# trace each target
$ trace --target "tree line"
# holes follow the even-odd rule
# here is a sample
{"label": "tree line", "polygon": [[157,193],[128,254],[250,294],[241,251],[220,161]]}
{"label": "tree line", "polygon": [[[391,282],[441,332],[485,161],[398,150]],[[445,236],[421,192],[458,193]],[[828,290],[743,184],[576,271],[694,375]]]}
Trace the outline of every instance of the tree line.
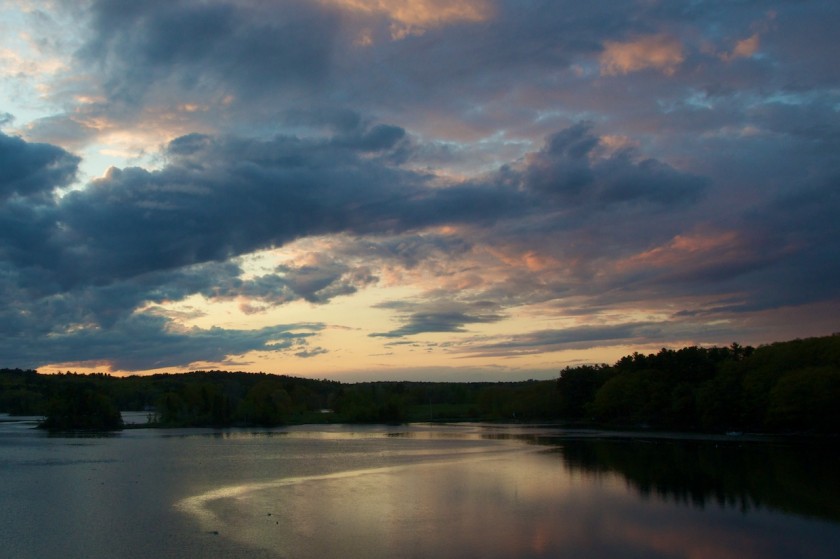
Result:
{"label": "tree line", "polygon": [[44,427],[55,429],[122,427],[119,411],[145,411],[152,426],[270,426],[295,423],[395,423],[421,421],[549,421],[578,426],[716,432],[720,431],[840,433],[840,334],[771,344],[756,348],[734,344],[727,347],[694,347],[625,356],[612,365],[585,365],[564,368],[555,380],[457,383],[404,381],[349,383],[261,373],[211,371],[143,376],[115,377],[101,373],[42,375],[32,370],[0,369],[0,413],[45,416]]}

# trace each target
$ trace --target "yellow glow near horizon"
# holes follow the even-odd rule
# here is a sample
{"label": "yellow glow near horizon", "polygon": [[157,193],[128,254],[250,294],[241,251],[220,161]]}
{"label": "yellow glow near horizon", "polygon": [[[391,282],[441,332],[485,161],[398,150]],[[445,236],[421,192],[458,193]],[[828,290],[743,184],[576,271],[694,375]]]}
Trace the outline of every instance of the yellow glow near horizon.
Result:
{"label": "yellow glow near horizon", "polygon": [[[596,313],[583,316],[552,301],[492,311],[503,316],[497,322],[465,323],[460,332],[426,332],[402,337],[372,336],[373,333],[387,333],[400,327],[406,317],[384,303],[422,301],[431,286],[423,283],[424,273],[414,270],[411,277],[395,277],[351,294],[336,297],[323,305],[297,300],[272,306],[240,296],[228,299],[209,299],[197,293],[184,299],[145,306],[136,312],[159,314],[169,319],[173,330],[209,329],[216,328],[245,331],[285,325],[292,331],[312,333],[304,345],[275,350],[265,349],[251,351],[243,355],[229,355],[223,362],[196,362],[185,366],[143,371],[138,374],[215,369],[263,372],[340,380],[344,374],[357,378],[389,378],[392,370],[397,377],[419,378],[424,370],[464,369],[494,371],[503,378],[507,375],[550,377],[567,365],[610,362],[642,348],[620,341],[600,340],[596,343],[558,343],[540,340],[540,332],[570,330],[588,326],[663,321],[674,309],[611,308],[609,313]],[[287,247],[252,254],[240,260],[245,275],[252,278],[275,272],[278,264],[304,264],[315,250],[341,241],[334,238],[320,238],[291,244]],[[73,370],[81,372],[109,371],[107,363],[94,364],[54,364],[41,368],[42,372]],[[311,330],[302,325],[322,325]]]}

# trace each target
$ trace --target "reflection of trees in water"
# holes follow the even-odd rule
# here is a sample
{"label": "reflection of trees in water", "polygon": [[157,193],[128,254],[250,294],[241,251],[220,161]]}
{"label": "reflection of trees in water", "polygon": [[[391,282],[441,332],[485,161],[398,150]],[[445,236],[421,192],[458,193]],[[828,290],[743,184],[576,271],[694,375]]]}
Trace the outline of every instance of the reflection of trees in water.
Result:
{"label": "reflection of trees in water", "polygon": [[726,441],[618,439],[600,440],[564,440],[559,450],[567,467],[573,471],[596,473],[618,473],[645,498],[653,495],[669,500],[702,508],[711,503],[744,511],[757,508],[777,509],[790,513],[819,517],[840,522],[840,454],[834,445],[789,444],[764,442]]}

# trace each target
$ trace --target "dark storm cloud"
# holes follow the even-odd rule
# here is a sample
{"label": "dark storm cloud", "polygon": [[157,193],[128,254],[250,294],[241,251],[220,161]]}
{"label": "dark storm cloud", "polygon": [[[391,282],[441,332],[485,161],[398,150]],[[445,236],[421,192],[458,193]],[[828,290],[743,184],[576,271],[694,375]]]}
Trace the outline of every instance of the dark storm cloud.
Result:
{"label": "dark storm cloud", "polygon": [[[636,161],[625,153],[595,160],[587,156],[598,141],[587,126],[576,126],[551,137],[543,150],[520,166],[507,168],[483,182],[464,182],[445,187],[429,187],[427,176],[392,165],[391,154],[401,148],[405,132],[393,126],[371,125],[322,140],[281,137],[266,141],[192,134],[172,141],[164,154],[166,165],[156,172],[138,168],[113,169],[83,190],[71,192],[59,200],[32,206],[19,201],[0,207],[2,250],[19,274],[38,278],[26,289],[43,295],[119,285],[150,302],[164,298],[142,284],[179,285],[185,276],[178,270],[226,259],[307,236],[342,232],[360,235],[406,234],[432,225],[455,224],[484,227],[510,222],[498,232],[504,234],[544,215],[587,207],[607,208],[616,203],[639,202],[668,206],[696,198],[704,181],[651,160]],[[276,291],[278,300],[324,301],[374,281],[371,271],[351,270],[340,263],[323,261],[313,267],[278,270],[285,277],[236,286],[230,278],[218,292]],[[408,235],[389,241],[379,239],[371,249],[382,257],[398,257],[407,265],[418,262],[417,247],[430,247],[445,240]],[[447,250],[454,247],[452,239],[445,239]],[[110,301],[125,300],[112,292]],[[188,283],[200,293],[206,288]]]}
{"label": "dark storm cloud", "polygon": [[135,315],[104,330],[87,330],[71,331],[38,338],[18,337],[4,337],[0,344],[0,353],[10,356],[11,366],[32,367],[45,361],[69,363],[103,363],[116,370],[138,370],[182,366],[201,361],[220,362],[228,356],[243,354],[253,350],[278,352],[306,347],[306,340],[323,327],[317,324],[301,324],[279,325],[256,330],[230,330],[216,327],[206,330],[194,329],[181,331],[171,330],[165,318],[151,315]]}
{"label": "dark storm cloud", "polygon": [[836,30],[840,24],[840,13],[832,1],[824,2],[784,2],[771,8],[779,14],[775,19],[778,23],[774,30],[773,41],[768,47],[770,54],[784,66],[782,87],[792,92],[800,92],[818,88],[834,88],[840,78],[840,69],[836,63],[833,55],[837,40]]}
{"label": "dark storm cloud", "polygon": [[696,200],[708,182],[704,178],[692,177],[656,160],[651,159],[635,160],[632,150],[623,150],[603,160],[593,160],[592,153],[601,140],[591,132],[591,125],[581,123],[549,136],[544,149],[530,159],[523,177],[524,187],[551,199],[556,198],[565,204],[575,207],[583,205],[606,206],[622,203],[645,202],[669,206],[686,201]]}
{"label": "dark storm cloud", "polygon": [[397,144],[406,137],[405,130],[397,126],[378,124],[366,129],[360,130],[357,128],[345,135],[334,138],[333,143],[340,147],[348,146],[358,150],[376,152],[392,149]]}
{"label": "dark storm cloud", "polygon": [[467,305],[454,302],[444,304],[433,304],[409,305],[399,302],[378,306],[382,308],[391,308],[406,312],[403,317],[404,325],[391,331],[370,334],[371,337],[397,338],[426,333],[466,332],[465,326],[469,324],[481,324],[497,322],[503,319],[503,315],[492,312],[498,308],[494,305],[482,304]]}
{"label": "dark storm cloud", "polygon": [[[230,257],[274,245],[281,245],[300,236],[349,230],[363,231],[400,226],[406,212],[404,195],[422,194],[423,176],[390,168],[359,156],[357,150],[281,137],[269,142],[190,136],[173,141],[167,153],[169,164],[158,172],[138,168],[114,169],[85,190],[67,195],[56,209],[56,220],[63,224],[55,233],[66,246],[64,267],[65,281],[102,281]],[[369,144],[362,146],[368,154]]]}
{"label": "dark storm cloud", "polygon": [[[278,138],[269,142],[192,135],[173,141],[167,153],[168,165],[158,172],[138,168],[112,169],[105,178],[61,198],[20,196],[19,192],[45,194],[68,182],[77,160],[60,149],[4,136],[0,155],[14,171],[4,185],[8,195],[17,195],[0,205],[0,251],[3,255],[3,327],[10,343],[31,340],[18,348],[18,354],[34,359],[35,347],[27,354],[30,342],[49,360],[80,361],[115,354],[119,337],[130,335],[136,340],[135,354],[146,342],[156,348],[156,356],[123,357],[119,364],[136,368],[189,363],[197,357],[192,351],[225,336],[241,345],[220,345],[219,355],[265,347],[265,333],[278,334],[279,330],[266,330],[263,334],[193,331],[174,334],[163,317],[143,322],[133,312],[142,304],[181,299],[192,293],[202,293],[212,299],[247,295],[273,304],[300,298],[321,303],[374,281],[369,272],[322,259],[313,266],[283,266],[276,275],[242,282],[238,266],[224,263],[225,259],[307,235],[336,232],[377,232],[406,229],[453,218],[457,209],[436,212],[435,191],[426,189],[424,176],[393,168],[377,160],[403,136],[397,128],[373,126],[354,137],[344,135],[340,142]],[[411,214],[414,205],[431,206],[421,219]]]}
{"label": "dark storm cloud", "polygon": [[827,156],[837,163],[840,146],[840,109],[836,96],[810,95],[802,97],[792,94],[788,102],[777,102],[767,103],[752,110],[750,115],[754,121],[773,133],[787,135],[802,142],[800,149],[811,151],[820,156]]}
{"label": "dark storm cloud", "polygon": [[572,349],[578,350],[602,346],[633,345],[645,345],[653,343],[665,342],[670,339],[684,337],[694,339],[700,342],[715,340],[733,333],[723,325],[705,326],[674,322],[631,322],[622,324],[583,326],[530,332],[500,340],[474,344],[463,351],[472,357],[483,356],[509,357],[515,355],[524,355]]}
{"label": "dark storm cloud", "polygon": [[[539,108],[529,106],[528,93],[553,91],[575,83],[576,79],[569,71],[592,63],[602,51],[606,41],[619,41],[659,32],[672,26],[677,36],[695,21],[711,20],[716,29],[734,27],[740,32],[756,14],[756,7],[745,9],[743,14],[727,14],[732,21],[719,21],[720,7],[701,3],[677,7],[659,2],[623,2],[619,8],[611,1],[580,2],[572,0],[545,0],[539,1],[500,0],[492,2],[492,16],[487,20],[440,27],[396,41],[387,40],[389,21],[380,22],[373,47],[364,53],[354,50],[336,71],[353,70],[336,76],[342,83],[342,98],[350,98],[356,107],[374,105],[379,112],[386,111],[389,119],[399,119],[399,111],[408,103],[417,109],[436,111],[440,110],[491,134],[502,128],[523,126],[522,119],[538,118]],[[550,102],[545,111],[563,109]],[[517,99],[512,106],[505,106],[505,100]],[[481,110],[490,105],[494,110]],[[502,114],[509,110],[516,115]]]}
{"label": "dark storm cloud", "polygon": [[5,264],[0,275],[0,330],[5,335],[36,339],[38,336],[64,334],[68,330],[100,329],[107,330],[130,319],[135,310],[143,305],[183,299],[195,293],[202,293],[211,298],[220,287],[236,283],[241,272],[238,266],[228,263],[210,263],[178,270],[154,273],[105,285],[88,284],[65,290],[45,282],[43,270],[15,269]]}
{"label": "dark storm cloud", "polygon": [[0,204],[13,196],[26,197],[49,195],[54,189],[67,186],[74,180],[80,159],[56,146],[47,144],[28,143],[18,137],[8,136],[0,132],[0,185]]}
{"label": "dark storm cloud", "polygon": [[[252,333],[217,330],[176,332],[164,316],[142,321],[134,311],[146,303],[180,300],[196,292],[212,298],[231,299],[241,295],[271,306],[300,298],[319,304],[377,281],[372,269],[325,257],[306,265],[286,265],[262,277],[245,280],[231,258],[312,235],[344,233],[360,241],[339,255],[371,255],[409,267],[458,245],[463,253],[474,243],[522,245],[521,252],[536,246],[559,258],[574,255],[597,265],[665,242],[685,226],[675,228],[708,187],[707,180],[626,149],[605,153],[592,125],[580,124],[550,135],[542,149],[483,178],[433,187],[429,176],[395,165],[393,154],[410,141],[399,127],[350,121],[323,140],[282,137],[266,140],[192,134],[172,141],[163,155],[164,167],[153,171],[140,168],[113,169],[83,189],[60,198],[15,196],[0,205],[3,265],[4,328],[18,344],[24,333],[54,361],[86,361],[105,355],[116,364],[117,340],[130,335],[139,341],[118,366],[136,368],[179,365],[207,358],[207,346],[217,342],[218,357],[267,347],[269,334],[283,340],[282,329]],[[470,305],[467,296],[458,304],[399,307],[400,328],[374,335],[389,338],[436,332],[465,332],[467,325],[502,321],[504,305],[548,300],[566,294],[600,297],[598,289],[630,299],[657,286],[665,293],[707,292],[751,278],[752,299],[736,304],[786,304],[784,299],[773,300],[760,269],[777,270],[765,276],[789,285],[815,271],[833,272],[833,264],[815,267],[810,258],[827,257],[837,248],[830,219],[837,205],[835,183],[830,180],[794,198],[783,198],[740,221],[744,237],[772,245],[771,231],[798,239],[759,267],[754,259],[739,269],[728,256],[720,262],[718,276],[696,268],[688,274],[659,273],[601,278],[589,284],[512,274],[505,288],[511,292],[492,308]],[[584,342],[655,335],[637,324],[633,330],[581,330],[574,336],[547,333],[514,339],[516,347],[488,346],[482,352],[553,350]],[[8,153],[48,153],[65,169],[46,173],[50,159],[29,158],[35,173],[29,191],[42,194],[66,183],[77,159],[56,148],[13,139],[0,145]],[[463,225],[466,237],[447,238],[422,232],[437,225]],[[837,291],[824,281],[812,297],[830,296]],[[141,341],[156,345],[158,355],[143,354]],[[321,350],[300,347],[295,353],[310,357]],[[801,272],[791,276],[787,264],[798,262]],[[471,295],[487,301],[489,291]],[[216,339],[231,338],[227,346]]]}
{"label": "dark storm cloud", "polygon": [[465,236],[441,234],[428,231],[408,232],[395,235],[376,235],[349,239],[335,248],[336,253],[348,258],[357,259],[372,262],[380,262],[409,270],[424,265],[456,258],[466,258],[473,244],[473,240]]}
{"label": "dark storm cloud", "polygon": [[[470,325],[494,322],[519,305],[557,305],[561,314],[583,317],[617,308],[641,308],[678,297],[665,313],[725,320],[752,312],[817,302],[829,307],[838,301],[840,118],[835,40],[840,14],[833,2],[701,1],[697,2],[492,0],[485,17],[408,25],[388,2],[354,6],[304,0],[95,0],[84,3],[52,3],[42,11],[63,15],[28,28],[30,45],[44,55],[22,70],[47,69],[53,77],[37,83],[47,102],[65,111],[22,124],[27,140],[0,133],[0,332],[69,360],[116,354],[119,338],[132,335],[162,348],[161,362],[184,364],[195,358],[191,338],[214,342],[209,331],[178,331],[166,305],[197,294],[212,302],[238,302],[248,314],[299,299],[319,305],[374,285],[412,282],[424,295],[390,307],[398,321],[386,339],[435,332],[465,332]],[[674,324],[635,324],[517,335],[488,353],[550,351],[577,346],[703,334]],[[148,138],[175,138],[155,158],[155,168],[124,167],[67,194],[81,160],[64,150],[125,148],[151,155]],[[252,276],[240,256],[315,236],[327,239],[308,255]],[[263,334],[227,332],[244,347],[262,348]],[[303,358],[323,350],[295,343],[287,350]],[[56,71],[47,57],[71,52]],[[13,116],[0,112],[0,127],[11,128]],[[152,356],[140,356],[124,363],[154,363]],[[58,23],[84,23],[65,34]]]}
{"label": "dark storm cloud", "polygon": [[835,217],[840,211],[840,173],[830,174],[827,167],[819,178],[802,177],[799,183],[788,185],[787,190],[742,209],[734,220],[726,219],[717,222],[714,215],[694,219],[691,226],[696,236],[689,230],[669,241],[626,261],[591,286],[586,307],[608,307],[617,303],[645,300],[655,301],[660,297],[705,299],[705,305],[687,312],[720,317],[792,307],[820,302],[831,307],[840,296],[840,288],[834,279],[840,274],[840,227]]}
{"label": "dark storm cloud", "polygon": [[756,266],[742,273],[737,279],[737,284],[746,295],[733,309],[741,311],[776,308],[820,301],[832,301],[840,298],[840,284],[836,280],[840,275],[840,223],[840,167],[836,173],[816,182],[808,181],[791,192],[780,195],[745,216],[743,229],[754,232],[758,252],[768,257],[764,266]]}
{"label": "dark storm cloud", "polygon": [[102,286],[86,286],[51,295],[36,296],[28,285],[16,285],[14,271],[8,270],[0,284],[0,353],[18,356],[14,366],[33,367],[43,361],[80,362],[108,361],[112,367],[136,370],[168,366],[183,366],[195,361],[207,359],[212,361],[254,350],[265,351],[293,350],[293,355],[316,354],[325,351],[318,348],[309,349],[307,339],[319,331],[322,325],[312,323],[283,325],[251,331],[214,328],[208,330],[174,328],[169,314],[157,315],[155,310],[137,313],[137,307],[181,299],[198,292],[210,300],[226,300],[241,296],[274,304],[295,300],[308,295],[320,302],[350,291],[349,280],[343,277],[328,281],[315,294],[301,293],[288,286],[292,280],[279,276],[268,276],[245,281],[239,278],[242,271],[236,264],[227,262],[202,264],[177,270],[154,273]]}
{"label": "dark storm cloud", "polygon": [[[278,305],[301,299],[313,304],[324,304],[336,297],[353,294],[360,289],[376,282],[377,278],[367,266],[352,267],[341,261],[325,255],[319,255],[316,262],[301,266],[289,265],[278,266],[273,272],[245,280],[238,277],[243,272],[239,268],[223,282],[208,282],[200,291],[208,300],[231,300],[241,296],[260,304],[250,304],[242,309],[248,312],[257,312],[263,308],[259,305]],[[199,266],[202,270],[205,265]]]}
{"label": "dark storm cloud", "polygon": [[337,262],[328,262],[313,266],[303,266],[297,267],[281,266],[276,271],[282,274],[283,281],[291,290],[297,298],[302,298],[311,303],[324,303],[335,297],[354,293],[361,287],[374,283],[377,279],[366,269],[352,270],[347,266]]}
{"label": "dark storm cloud", "polygon": [[94,64],[105,77],[103,85],[111,100],[138,104],[150,88],[164,84],[177,89],[207,94],[230,93],[245,97],[279,87],[310,86],[320,81],[327,70],[337,23],[335,17],[319,9],[317,4],[302,0],[285,0],[280,7],[253,2],[170,0],[138,3],[120,0],[99,0],[91,6],[91,28],[93,33],[77,56],[84,61]]}
{"label": "dark storm cloud", "polygon": [[478,354],[509,355],[513,353],[539,353],[564,349],[578,349],[603,345],[603,342],[618,343],[625,343],[642,339],[650,341],[662,338],[662,325],[654,323],[632,323],[607,326],[592,326],[578,327],[559,330],[543,330],[515,336],[508,340],[478,345],[470,349]]}
{"label": "dark storm cloud", "polygon": [[[275,125],[289,112],[360,111],[405,126],[409,123],[422,124],[423,114],[440,112],[490,135],[501,127],[520,127],[546,109],[528,105],[528,92],[549,92],[577,82],[567,71],[592,63],[610,40],[618,41],[671,29],[676,36],[692,24],[741,33],[763,13],[752,5],[742,5],[719,18],[720,7],[703,3],[677,9],[657,3],[628,3],[618,10],[612,2],[522,2],[515,0],[493,2],[492,17],[482,21],[437,26],[394,41],[392,20],[382,16],[355,17],[333,3],[296,0],[253,2],[181,0],[134,3],[117,0],[100,0],[91,5],[89,21],[90,34],[76,56],[81,68],[93,78],[95,95],[104,94],[105,100],[82,109],[94,117],[131,122],[143,115],[142,109],[171,109],[183,103],[210,103],[215,110],[195,113],[191,118],[234,131],[246,121],[249,129]],[[525,99],[524,105],[499,103],[511,90],[512,79]],[[367,32],[374,44],[360,46],[357,39]],[[622,104],[633,101],[626,94]],[[654,79],[656,88],[665,85]]]}
{"label": "dark storm cloud", "polygon": [[80,122],[80,114],[90,121],[94,121],[98,118],[110,118],[106,110],[102,107],[93,108],[87,107],[78,109],[72,114],[61,114],[40,118],[30,123],[27,127],[27,138],[34,140],[57,144],[69,149],[77,149],[83,147],[96,139],[100,132],[95,127]]}
{"label": "dark storm cloud", "polygon": [[[405,232],[442,224],[490,225],[501,219],[519,218],[551,208],[568,210],[582,203],[531,188],[532,169],[505,172],[504,180],[460,183],[445,187],[429,187],[430,176],[392,166],[390,156],[400,148],[403,132],[396,128],[377,124],[352,139],[349,135],[317,141],[282,136],[269,141],[190,135],[173,140],[165,153],[166,165],[155,172],[140,168],[113,169],[85,189],[69,193],[58,201],[32,212],[32,240],[26,235],[8,235],[6,245],[13,248],[13,263],[41,268],[47,273],[44,279],[69,288],[81,284],[102,284],[147,273],[224,259],[273,246],[278,246],[303,236],[334,233],[377,234]],[[583,186],[583,200],[607,201],[611,197],[672,202],[697,194],[699,179],[650,162],[632,163],[623,156],[592,167],[593,181]],[[568,164],[566,154],[542,153],[537,160],[544,182],[554,180],[554,190],[567,189],[566,178],[559,169],[566,164],[587,165],[578,159]],[[40,244],[40,251],[22,250]]]}

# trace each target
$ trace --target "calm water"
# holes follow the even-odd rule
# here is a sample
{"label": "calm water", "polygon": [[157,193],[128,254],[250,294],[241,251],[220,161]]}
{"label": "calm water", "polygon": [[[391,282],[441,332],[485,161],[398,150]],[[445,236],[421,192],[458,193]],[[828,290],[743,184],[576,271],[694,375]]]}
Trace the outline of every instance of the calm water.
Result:
{"label": "calm water", "polygon": [[25,423],[0,422],[0,556],[19,558],[117,558],[250,557],[480,558],[561,557],[588,558],[836,558],[840,544],[840,459],[834,447],[728,437],[710,440],[561,431],[549,428],[480,425],[373,427],[312,426],[264,431],[234,430],[135,430],[104,438],[49,437]]}

